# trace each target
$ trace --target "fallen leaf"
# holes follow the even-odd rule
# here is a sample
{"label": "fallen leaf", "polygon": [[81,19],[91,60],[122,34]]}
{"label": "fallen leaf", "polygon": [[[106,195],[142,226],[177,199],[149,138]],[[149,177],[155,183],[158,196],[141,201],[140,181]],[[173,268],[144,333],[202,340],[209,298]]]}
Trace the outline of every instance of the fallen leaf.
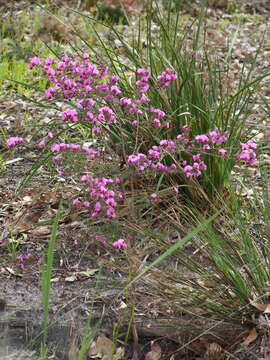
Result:
{"label": "fallen leaf", "polygon": [[24,203],[32,203],[33,202],[33,198],[31,196],[27,195],[22,198],[22,199]]}
{"label": "fallen leaf", "polygon": [[93,269],[91,270],[90,270],[78,272],[79,275],[83,275],[87,277],[89,277],[93,275],[100,270],[98,269]]}
{"label": "fallen leaf", "polygon": [[257,303],[251,300],[250,299],[250,304],[259,310],[265,313],[266,314],[270,314],[270,304],[263,304]]}
{"label": "fallen leaf", "polygon": [[161,357],[161,348],[159,344],[153,341],[151,341],[151,351],[146,354],[145,356],[145,360],[159,360]]}
{"label": "fallen leaf", "polygon": [[41,226],[34,228],[31,233],[33,235],[38,236],[42,236],[49,235],[51,232],[51,227],[49,226]]}
{"label": "fallen leaf", "polygon": [[90,358],[100,358],[104,360],[112,360],[115,348],[115,346],[113,342],[108,338],[104,336],[99,336],[96,341],[93,341],[90,345],[87,354]]}
{"label": "fallen leaf", "polygon": [[252,328],[249,333],[249,334],[246,338],[241,345],[243,346],[247,346],[253,342],[257,339],[258,335],[256,328]]}
{"label": "fallen leaf", "polygon": [[215,343],[211,343],[207,348],[206,353],[205,351],[204,359],[207,360],[221,360],[223,357],[223,350],[221,346],[219,344]]}
{"label": "fallen leaf", "polygon": [[6,161],[6,165],[9,165],[15,163],[19,161],[23,161],[25,159],[21,158],[17,158],[10,160]]}
{"label": "fallen leaf", "polygon": [[22,277],[22,274],[19,273],[15,271],[11,268],[10,267],[6,267],[6,270],[11,274],[15,276]]}
{"label": "fallen leaf", "polygon": [[77,280],[77,278],[75,274],[74,274],[70,276],[65,278],[65,281],[68,282],[73,282]]}

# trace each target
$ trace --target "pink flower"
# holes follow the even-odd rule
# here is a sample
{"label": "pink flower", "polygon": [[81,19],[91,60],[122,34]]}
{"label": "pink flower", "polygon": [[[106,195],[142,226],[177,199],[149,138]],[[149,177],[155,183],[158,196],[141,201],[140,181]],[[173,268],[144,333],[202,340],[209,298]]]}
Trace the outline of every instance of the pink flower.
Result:
{"label": "pink flower", "polygon": [[109,198],[106,200],[106,204],[113,208],[117,206],[117,202],[113,199],[115,198]]}
{"label": "pink flower", "polygon": [[242,150],[255,149],[257,147],[256,143],[255,143],[251,140],[250,140],[246,143],[240,143],[241,147]]}
{"label": "pink flower", "polygon": [[156,193],[152,193],[149,197],[151,201],[152,201],[156,202],[158,198],[158,197]]}
{"label": "pink flower", "polygon": [[227,142],[227,137],[225,135],[221,135],[220,131],[217,129],[214,130],[209,132],[208,134],[211,139],[211,142],[216,145],[219,145],[225,142],[226,140]]}
{"label": "pink flower", "polygon": [[55,156],[51,158],[53,159],[52,160],[54,164],[58,164],[56,163],[60,162],[61,158],[61,156]]}
{"label": "pink flower", "polygon": [[123,97],[124,98],[121,98],[119,102],[121,106],[131,105],[132,103],[132,99]]}
{"label": "pink flower", "polygon": [[245,163],[250,165],[257,161],[257,156],[254,150],[257,146],[252,140],[250,140],[246,143],[240,143],[240,144],[242,151],[239,153],[237,155],[238,160],[242,160]]}
{"label": "pink flower", "polygon": [[148,70],[144,68],[139,68],[136,73],[137,75],[142,76],[149,77],[150,75],[150,74],[149,70]]}
{"label": "pink flower", "polygon": [[95,127],[92,129],[94,135],[95,134],[99,134],[101,132],[101,128],[99,127]]}
{"label": "pink flower", "polygon": [[200,153],[192,156],[193,161],[200,161],[201,159],[201,154]]}
{"label": "pink flower", "polygon": [[101,211],[101,203],[100,202],[96,202],[94,205],[93,209],[95,213],[97,213]]}
{"label": "pink flower", "polygon": [[203,134],[201,135],[199,135],[195,136],[195,141],[199,143],[208,143],[209,141],[209,137],[208,139],[207,135]]}
{"label": "pink flower", "polygon": [[157,160],[159,160],[161,156],[161,155],[160,151],[156,150],[153,149],[153,146],[152,149],[151,148],[148,152],[149,157],[153,158]]}
{"label": "pink flower", "polygon": [[239,154],[237,156],[238,159],[241,160],[247,164],[252,164],[257,161],[256,153],[251,149],[247,149],[249,150],[244,150]]}
{"label": "pink flower", "polygon": [[112,84],[110,91],[111,89],[111,93],[116,96],[120,95],[121,94],[121,90],[117,87],[119,86],[113,85]]}
{"label": "pink flower", "polygon": [[124,239],[121,238],[116,241],[112,243],[112,247],[118,249],[126,249],[127,247],[127,245]]}
{"label": "pink flower", "polygon": [[36,66],[39,66],[41,63],[40,59],[37,57],[33,57],[30,61],[28,65],[28,68],[31,69]]}
{"label": "pink flower", "polygon": [[51,147],[51,151],[54,152],[60,152],[61,151],[61,147],[60,144],[53,144]]}
{"label": "pink flower", "polygon": [[45,61],[45,65],[47,66],[51,66],[55,61],[55,59],[51,57],[47,58]]}
{"label": "pink flower", "polygon": [[204,144],[202,148],[205,152],[206,151],[211,150],[211,146],[210,148],[209,144]]}
{"label": "pink flower", "polygon": [[44,148],[46,144],[44,140],[41,140],[38,144],[38,146],[42,148],[43,146]]}
{"label": "pink flower", "polygon": [[78,115],[77,111],[72,109],[67,109],[69,110],[65,110],[61,115],[62,120],[65,121],[77,122],[78,120]]}
{"label": "pink flower", "polygon": [[81,180],[81,181],[85,182],[89,182],[90,180],[90,179],[89,175],[86,174],[82,175]]}
{"label": "pink flower", "polygon": [[247,144],[249,148],[249,149],[253,149],[257,148],[257,144],[254,142],[252,141],[254,140],[249,140],[248,139]]}
{"label": "pink flower", "polygon": [[119,77],[114,75],[112,75],[111,77],[110,75],[109,82],[111,84],[115,84],[119,81]]}
{"label": "pink flower", "polygon": [[184,173],[188,178],[197,177],[201,175],[201,170],[207,170],[207,165],[203,162],[205,161],[202,161],[198,162],[194,162],[192,166],[190,165],[188,165],[184,166],[183,171]]}
{"label": "pink flower", "polygon": [[107,107],[109,106],[103,106],[105,107],[101,107],[99,110],[98,120],[101,122],[104,122],[108,124],[109,125],[113,123],[115,121],[116,117],[114,113],[111,108]]}
{"label": "pink flower", "polygon": [[90,202],[88,201],[85,201],[82,205],[84,209],[85,207],[85,209],[90,207]]}
{"label": "pink flower", "polygon": [[124,198],[122,193],[120,192],[119,191],[117,198],[118,201],[124,200],[122,199]]}
{"label": "pink flower", "polygon": [[155,119],[151,119],[153,120],[151,121],[155,128],[160,128],[161,127],[161,123],[159,119],[157,118],[153,118]]}
{"label": "pink flower", "polygon": [[10,148],[11,148],[24,141],[24,139],[20,137],[12,137],[10,138],[6,141],[6,144],[9,149]]}
{"label": "pink flower", "polygon": [[227,152],[227,150],[222,148],[220,150],[219,148],[219,153],[222,157],[226,157],[225,156]]}
{"label": "pink flower", "polygon": [[145,95],[142,95],[139,100],[139,103],[147,103],[151,100]]}
{"label": "pink flower", "polygon": [[48,132],[47,136],[49,140],[50,139],[54,139],[52,138],[54,137],[52,132]]}
{"label": "pink flower", "polygon": [[150,72],[146,69],[141,68],[143,69],[138,69],[136,73],[139,77],[139,81],[138,79],[135,84],[140,88],[139,93],[139,94],[143,94],[148,91],[149,87],[148,80],[149,82],[150,76]]}
{"label": "pink flower", "polygon": [[150,164],[151,162],[147,159],[146,155],[142,153],[137,153],[139,154],[133,154],[129,156],[128,157],[128,163],[133,165],[138,169],[136,170],[142,171],[146,169]]}
{"label": "pink flower", "polygon": [[157,78],[158,80],[158,84],[162,87],[164,88],[169,86],[171,83],[171,82],[176,80],[177,79],[177,75],[175,70],[170,68],[168,68],[160,74]]}
{"label": "pink flower", "polygon": [[50,88],[45,91],[45,95],[47,99],[52,99],[55,94],[57,90],[54,88]]}
{"label": "pink flower", "polygon": [[73,206],[77,206],[81,204],[81,201],[77,198],[72,201]]}
{"label": "pink flower", "polygon": [[115,211],[113,207],[109,207],[106,211],[106,214],[109,219],[115,218],[116,216]]}

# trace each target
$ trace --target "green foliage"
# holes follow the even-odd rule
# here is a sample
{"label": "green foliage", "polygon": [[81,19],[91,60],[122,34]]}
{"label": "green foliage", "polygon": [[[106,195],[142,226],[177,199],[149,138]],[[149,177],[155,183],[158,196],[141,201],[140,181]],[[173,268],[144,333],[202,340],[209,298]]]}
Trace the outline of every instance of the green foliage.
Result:
{"label": "green foliage", "polygon": [[[116,49],[96,32],[96,37],[101,50],[109,63],[112,71],[121,78],[121,85],[122,95],[131,98],[136,90],[129,79],[134,77],[134,71],[139,68],[146,68],[150,70],[153,78],[148,94],[151,106],[164,110],[172,127],[166,132],[162,129],[154,131],[147,116],[144,119],[142,129],[139,133],[132,128],[130,118],[123,113],[118,108],[114,109],[121,120],[108,130],[108,134],[111,140],[110,145],[113,150],[124,159],[129,155],[137,151],[145,153],[151,146],[158,145],[161,139],[175,139],[181,126],[188,124],[191,137],[202,134],[217,128],[222,132],[228,131],[229,137],[225,147],[229,149],[227,159],[222,158],[216,154],[206,155],[206,163],[208,168],[198,181],[190,183],[181,176],[173,180],[180,184],[186,184],[197,187],[201,186],[207,196],[214,197],[216,190],[220,193],[230,178],[231,170],[235,163],[235,156],[238,151],[240,139],[248,138],[250,132],[245,122],[249,115],[248,106],[252,100],[255,84],[261,82],[261,77],[257,77],[255,81],[251,80],[256,57],[248,70],[244,64],[239,76],[238,86],[232,91],[229,87],[229,77],[228,64],[230,60],[230,47],[225,62],[222,66],[208,50],[205,42],[203,20],[203,9],[196,20],[182,32],[180,13],[173,14],[170,10],[173,3],[169,2],[166,13],[162,12],[154,1],[149,1],[145,21],[142,17],[131,45],[115,27],[107,26],[121,47],[121,52]],[[173,68],[177,71],[178,81],[166,89],[155,86],[155,79],[166,67]],[[193,39],[190,46],[188,39],[188,34],[192,34]],[[92,52],[97,52],[92,46],[85,42]],[[192,191],[187,191],[189,196],[193,197]],[[169,157],[168,165],[173,161]],[[129,61],[122,61],[125,57]]]}
{"label": "green foliage", "polygon": [[49,319],[49,305],[51,289],[51,283],[53,267],[55,249],[58,230],[58,226],[61,214],[61,202],[58,209],[58,210],[53,222],[52,227],[51,235],[50,237],[48,251],[44,261],[42,273],[42,283],[41,281],[43,300],[43,309],[44,313],[43,328],[43,344],[46,349],[46,344],[48,335]]}

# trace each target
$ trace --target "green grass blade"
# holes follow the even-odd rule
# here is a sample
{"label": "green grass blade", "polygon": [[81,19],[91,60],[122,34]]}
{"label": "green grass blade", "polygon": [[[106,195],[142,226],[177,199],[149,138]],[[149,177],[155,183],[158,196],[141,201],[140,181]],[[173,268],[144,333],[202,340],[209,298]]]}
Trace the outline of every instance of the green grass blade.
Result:
{"label": "green grass blade", "polygon": [[58,230],[58,226],[61,215],[62,206],[62,202],[60,201],[58,210],[54,219],[51,230],[51,235],[50,237],[48,250],[44,262],[42,272],[42,279],[41,283],[42,291],[43,309],[44,313],[43,324],[43,344],[45,345],[47,341],[48,334],[49,316],[49,304],[51,288],[51,282],[53,266],[55,246],[56,246],[56,241]]}

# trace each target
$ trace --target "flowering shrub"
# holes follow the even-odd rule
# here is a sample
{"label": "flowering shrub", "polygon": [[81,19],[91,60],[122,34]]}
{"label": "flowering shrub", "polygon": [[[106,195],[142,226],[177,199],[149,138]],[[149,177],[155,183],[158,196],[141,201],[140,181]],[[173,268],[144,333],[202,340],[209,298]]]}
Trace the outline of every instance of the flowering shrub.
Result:
{"label": "flowering shrub", "polygon": [[[50,57],[44,60],[35,57],[29,61],[29,69],[39,68],[53,86],[46,90],[44,96],[49,101],[64,100],[63,107],[60,117],[62,124],[82,124],[92,131],[93,136],[101,137],[105,130],[108,137],[111,141],[105,141],[117,154],[122,156],[127,166],[131,166],[139,173],[151,171],[154,178],[159,172],[169,176],[175,176],[178,182],[174,183],[177,195],[179,185],[189,183],[189,179],[211,177],[213,173],[213,168],[218,167],[222,164],[229,164],[231,169],[236,160],[247,164],[252,164],[256,161],[255,144],[251,139],[246,143],[240,143],[241,151],[231,147],[229,141],[230,133],[214,127],[203,133],[196,133],[193,125],[188,123],[180,126],[177,116],[166,113],[163,109],[151,106],[151,88],[161,89],[163,93],[172,83],[177,81],[177,72],[171,68],[165,69],[156,79],[152,79],[150,71],[141,67],[136,71],[135,92],[131,95],[123,96],[119,76],[109,74],[109,67],[103,64],[96,65],[89,62],[89,55],[84,53],[71,56],[63,56],[59,61]],[[92,219],[102,215],[113,220],[116,216],[117,203],[123,200],[124,196],[119,188],[121,181],[119,177],[94,176],[89,174],[86,166],[81,177],[81,181],[86,187],[86,197],[83,201],[81,194],[73,201],[73,205],[82,209],[90,209],[90,215]],[[50,148],[52,155],[52,161],[61,176],[67,175],[65,168],[65,155],[69,152],[76,152],[85,156],[87,161],[93,161],[101,156],[101,152],[79,144],[66,143],[58,141],[51,144],[55,136],[49,131],[47,137],[50,142]],[[8,147],[12,147],[24,140],[20,138],[9,138],[6,143]],[[148,197],[151,202],[160,202],[158,195],[154,192]],[[46,146],[46,140],[39,142],[40,147]]]}

